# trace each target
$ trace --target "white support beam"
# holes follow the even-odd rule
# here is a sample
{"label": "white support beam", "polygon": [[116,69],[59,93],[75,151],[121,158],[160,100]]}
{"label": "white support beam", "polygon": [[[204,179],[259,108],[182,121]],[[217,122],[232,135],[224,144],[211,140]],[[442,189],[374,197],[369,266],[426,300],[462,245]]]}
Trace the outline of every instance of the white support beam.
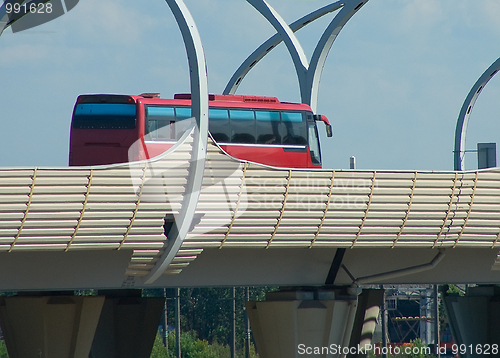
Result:
{"label": "white support beam", "polygon": [[196,121],[195,133],[187,184],[181,209],[176,218],[176,223],[167,235],[168,239],[167,247],[161,257],[145,280],[145,284],[152,284],[166,270],[177,254],[191,226],[200,194],[205,166],[208,132],[208,83],[205,58],[200,36],[193,18],[182,0],[166,0],[177,22],[185,44],[190,71],[192,114]]}
{"label": "white support beam", "polygon": [[[29,11],[24,14],[22,12],[18,12],[18,14],[14,13],[15,14],[9,16],[7,12],[7,3],[12,4],[15,2],[11,0],[9,1],[5,1],[0,7],[0,36],[2,35],[4,30],[11,26],[16,22],[27,15],[35,16],[33,15],[37,13],[32,13]],[[49,2],[52,0],[36,1],[21,0],[16,3],[20,5],[26,4],[25,8],[30,9],[30,5],[35,4],[38,6],[43,3],[44,4]]]}
{"label": "white support beam", "polygon": [[[248,72],[270,51],[283,41],[282,37],[277,33],[266,41],[253,52],[240,66],[234,73],[223,92],[223,94],[234,94],[236,91],[239,85]],[[343,2],[337,0],[337,2],[330,4],[308,14],[289,25],[290,29],[294,32],[298,31],[308,24],[318,19],[327,14],[337,10],[343,6]]]}
{"label": "white support beam", "polygon": [[465,143],[467,127],[471,111],[478,97],[482,90],[491,79],[500,69],[500,58],[498,58],[479,78],[471,89],[462,106],[457,122],[455,135],[454,158],[454,169],[458,171],[463,171],[465,168]]}
{"label": "white support beam", "polygon": [[262,14],[277,31],[285,43],[293,61],[299,81],[299,85],[302,99],[304,100],[304,97],[307,93],[307,88],[305,87],[307,83],[307,75],[309,64],[306,56],[298,40],[291,29],[277,12],[264,0],[247,0],[252,6]]}
{"label": "white support beam", "polygon": [[[319,88],[319,86],[322,70],[329,52],[336,38],[344,26],[352,17],[368,0],[356,0],[352,1],[346,1],[344,6],[334,18],[322,35],[314,51],[308,72],[306,88],[311,92],[306,93],[306,98],[304,98],[303,97],[303,102],[310,105],[314,113],[316,113]],[[308,103],[304,101],[304,99],[307,99]]]}
{"label": "white support beam", "polygon": [[[349,20],[368,0],[356,0],[333,3],[307,15],[288,26],[275,10],[264,0],[246,0],[253,6],[272,24],[278,33],[265,42],[244,61],[231,78],[224,91],[225,94],[234,94],[238,86],[249,71],[268,53],[282,41],[284,41],[291,56],[297,73],[302,102],[311,106],[312,110],[316,113],[319,85],[322,69],[332,45],[342,28]],[[339,8],[343,8],[332,20],[319,41],[314,51],[310,64],[309,64],[300,44],[294,34],[294,32],[328,13],[338,10]]]}

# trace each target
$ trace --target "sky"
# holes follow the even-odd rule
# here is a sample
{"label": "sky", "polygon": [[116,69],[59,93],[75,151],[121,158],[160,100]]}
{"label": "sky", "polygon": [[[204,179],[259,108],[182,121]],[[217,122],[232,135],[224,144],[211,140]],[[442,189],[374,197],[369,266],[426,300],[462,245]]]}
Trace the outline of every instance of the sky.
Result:
{"label": "sky", "polygon": [[[356,156],[357,169],[400,170],[453,170],[453,150],[456,121],[462,105],[470,89],[481,75],[500,55],[500,0],[369,0],[341,31],[332,47],[322,73],[317,112],[326,115],[333,125],[334,138],[326,138],[323,124],[319,124],[324,168],[348,169],[350,156]],[[171,98],[176,93],[189,92],[189,76],[184,45],[176,23],[165,1],[97,0],[80,0],[75,8],[55,20],[31,29],[14,33],[8,28],[0,38],[0,167],[67,166],[71,115],[78,94],[91,93],[139,94],[145,92],[160,92],[163,98]],[[210,93],[221,93],[234,72],[250,53],[275,32],[271,25],[245,0],[185,0],[200,32],[207,61]],[[282,43],[250,72],[239,87],[237,94],[276,96],[282,101],[300,102],[298,83],[292,61],[285,47]],[[500,142],[500,74],[487,84],[479,97],[470,117],[466,148],[472,151],[478,142]],[[288,23],[334,1],[315,0],[267,0]],[[309,59],[321,35],[335,14],[330,14],[299,31],[297,35]],[[467,153],[465,169],[475,169],[477,165],[476,153]]]}

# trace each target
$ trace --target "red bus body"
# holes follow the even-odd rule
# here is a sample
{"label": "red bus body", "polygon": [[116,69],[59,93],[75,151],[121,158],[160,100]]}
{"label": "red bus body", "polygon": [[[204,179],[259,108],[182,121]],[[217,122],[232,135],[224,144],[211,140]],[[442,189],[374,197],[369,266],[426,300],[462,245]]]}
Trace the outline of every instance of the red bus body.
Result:
{"label": "red bus body", "polygon": [[[177,95],[172,99],[162,99],[152,94],[144,94],[139,96],[127,95],[82,95],[78,97],[73,114],[70,141],[70,152],[69,165],[76,166],[97,165],[119,163],[152,158],[164,152],[173,146],[177,140],[148,140],[148,117],[147,111],[165,111],[176,107],[176,114],[179,109],[190,110],[190,95],[183,94]],[[210,110],[223,110],[222,113],[229,112],[227,121],[232,120],[231,113],[245,113],[253,110],[255,121],[248,121],[248,127],[250,132],[259,125],[257,116],[281,115],[280,128],[284,128],[285,115],[302,113],[304,124],[297,123],[301,131],[304,125],[306,129],[306,138],[300,137],[302,142],[290,144],[277,144],[255,143],[239,143],[225,141],[215,139],[221,148],[233,157],[276,167],[305,168],[322,168],[315,120],[321,116],[314,116],[309,106],[304,104],[279,102],[275,97],[264,97],[233,95],[210,95],[209,102]],[[119,109],[122,120],[115,122],[106,117],[109,111],[113,112],[115,108]],[[144,149],[136,153],[130,153],[129,149],[139,140],[143,140]],[[104,108],[97,117],[94,113],[99,106]],[[105,119],[106,124],[102,125],[93,118]],[[316,148],[316,153],[311,156],[311,141],[314,142],[312,148]],[[135,108],[135,120],[133,117],[132,108]],[[166,129],[168,125],[160,128],[156,123],[159,129]],[[209,124],[213,121],[209,116]]]}

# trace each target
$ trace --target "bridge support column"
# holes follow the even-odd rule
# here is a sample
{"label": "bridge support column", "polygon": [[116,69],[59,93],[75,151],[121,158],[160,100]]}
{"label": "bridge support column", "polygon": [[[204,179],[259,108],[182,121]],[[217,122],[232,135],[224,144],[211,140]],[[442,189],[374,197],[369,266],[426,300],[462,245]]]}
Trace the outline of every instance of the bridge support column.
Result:
{"label": "bridge support column", "polygon": [[165,301],[165,297],[141,297],[141,290],[110,290],[108,291],[99,291],[99,295],[103,295],[106,297],[99,322],[88,358],[149,358],[152,350],[158,327],[160,323]]}
{"label": "bridge support column", "polygon": [[462,347],[465,352],[464,354],[460,354],[462,358],[483,357],[484,352],[476,351],[478,347],[483,350],[488,347],[490,354],[492,354],[493,344],[497,344],[496,348],[500,350],[500,327],[498,323],[500,320],[500,287],[488,286],[479,286],[477,287],[469,287],[465,296],[461,296],[454,294],[443,294],[446,311],[449,321],[455,343]]}
{"label": "bridge support column", "polygon": [[[380,312],[380,308],[383,304],[384,298],[384,289],[364,289],[360,295],[359,294],[357,311],[351,335],[349,347],[356,347],[358,346],[363,347],[373,344],[372,339],[377,324],[377,320]],[[366,352],[362,353],[356,350],[356,353],[349,353],[348,357],[351,358],[359,357],[359,358],[368,356]]]}
{"label": "bridge support column", "polygon": [[30,358],[34,357],[57,358],[88,358],[98,321],[104,301],[104,297],[86,296],[24,296],[0,297],[0,322],[10,358]]}
{"label": "bridge support column", "polygon": [[303,357],[308,354],[317,357],[339,357],[344,356],[334,348],[348,347],[353,323],[356,313],[359,289],[355,288],[339,289],[292,290],[266,293],[266,301],[250,301],[245,304],[259,355],[263,358],[282,358]]}

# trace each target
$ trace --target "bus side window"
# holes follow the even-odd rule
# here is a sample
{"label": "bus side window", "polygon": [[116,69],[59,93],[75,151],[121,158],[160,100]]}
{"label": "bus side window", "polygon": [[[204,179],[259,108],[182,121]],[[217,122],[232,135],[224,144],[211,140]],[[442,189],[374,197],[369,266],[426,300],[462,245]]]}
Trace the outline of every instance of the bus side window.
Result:
{"label": "bus side window", "polygon": [[152,106],[146,106],[146,126],[145,130],[146,134],[146,140],[169,140],[173,139],[173,130],[175,122],[174,108],[170,107]]}
{"label": "bus side window", "polygon": [[231,143],[247,143],[252,144],[256,143],[255,136],[255,122],[254,111],[250,110],[229,110],[231,127]]}
{"label": "bus side window", "polygon": [[186,120],[191,118],[191,108],[189,107],[176,107],[175,110],[176,114],[176,118],[175,133],[173,139],[179,140],[181,136],[185,133],[185,131],[189,129],[193,123],[193,121]]}
{"label": "bus side window", "polygon": [[306,132],[306,124],[304,120],[302,112],[281,112],[282,120],[285,126],[286,130],[286,134],[283,139],[282,144],[300,145],[307,145]]}
{"label": "bus side window", "polygon": [[147,117],[148,119],[146,122],[146,131],[145,129],[146,140],[157,140],[157,136],[158,122],[157,120],[153,120]]}
{"label": "bus side window", "polygon": [[257,143],[262,144],[281,144],[280,123],[280,113],[276,111],[270,111],[256,110],[255,114],[256,116],[256,123]]}
{"label": "bus side window", "polygon": [[222,143],[228,143],[230,138],[230,126],[229,119],[228,110],[224,109],[209,109],[209,130],[212,135],[213,139],[217,142]]}

